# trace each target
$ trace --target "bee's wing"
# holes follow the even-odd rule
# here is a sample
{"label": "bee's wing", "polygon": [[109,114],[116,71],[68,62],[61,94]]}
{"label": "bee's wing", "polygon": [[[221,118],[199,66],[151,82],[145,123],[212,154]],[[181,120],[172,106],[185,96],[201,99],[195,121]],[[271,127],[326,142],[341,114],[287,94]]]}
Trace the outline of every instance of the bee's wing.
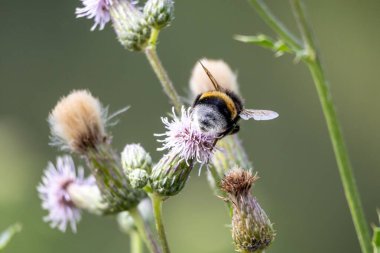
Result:
{"label": "bee's wing", "polygon": [[247,120],[252,119],[260,121],[261,120],[271,120],[276,118],[280,115],[279,114],[273,111],[267,110],[263,110],[247,109],[243,109],[243,110],[239,115],[241,119]]}

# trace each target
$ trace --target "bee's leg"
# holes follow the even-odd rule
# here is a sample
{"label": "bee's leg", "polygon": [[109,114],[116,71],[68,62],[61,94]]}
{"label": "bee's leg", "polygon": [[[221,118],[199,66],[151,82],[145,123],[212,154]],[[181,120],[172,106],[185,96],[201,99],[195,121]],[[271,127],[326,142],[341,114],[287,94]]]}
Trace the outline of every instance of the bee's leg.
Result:
{"label": "bee's leg", "polygon": [[236,133],[239,132],[240,128],[240,126],[239,125],[235,125],[234,127],[229,134],[231,135]]}

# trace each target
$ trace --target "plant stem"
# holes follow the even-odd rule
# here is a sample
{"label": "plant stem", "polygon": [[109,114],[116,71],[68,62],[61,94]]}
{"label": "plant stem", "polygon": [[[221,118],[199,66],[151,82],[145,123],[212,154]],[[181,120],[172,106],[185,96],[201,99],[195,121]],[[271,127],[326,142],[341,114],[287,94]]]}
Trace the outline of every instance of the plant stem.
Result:
{"label": "plant stem", "polygon": [[138,231],[141,237],[147,246],[150,252],[153,253],[162,253],[162,252],[158,246],[149,228],[146,224],[137,208],[133,208],[129,210],[129,212],[132,217],[134,221]]}
{"label": "plant stem", "polygon": [[259,0],[249,0],[250,3],[254,8],[263,20],[281,37],[283,41],[289,45],[294,51],[298,51],[302,49],[302,48],[301,44],[293,34],[272,14],[270,10],[264,2],[265,1]]}
{"label": "plant stem", "polygon": [[131,231],[130,233],[130,237],[131,253],[143,253],[143,247],[141,238],[138,232],[136,231]]}
{"label": "plant stem", "polygon": [[175,108],[176,112],[180,114],[182,103],[179,96],[174,87],[168,75],[159,58],[157,54],[156,45],[159,33],[158,29],[153,29],[148,45],[145,50],[145,54],[151,66],[159,80],[166,94]]}
{"label": "plant stem", "polygon": [[162,209],[163,200],[160,196],[155,193],[151,194],[150,195],[150,196],[152,200],[154,215],[156,224],[156,228],[158,233],[161,245],[163,249],[163,253],[170,253],[170,251],[166,236],[165,229],[163,224]]}
{"label": "plant stem", "polygon": [[316,87],[323,111],[332,143],[337,163],[345,194],[349,207],[353,221],[360,244],[362,252],[367,253],[371,253],[371,244],[369,228],[365,218],[358,191],[347,151],[344,143],[344,139],[342,134],[337,116],[332,99],[327,80],[324,74],[320,60],[318,56],[313,36],[302,6],[299,0],[293,0],[291,1],[296,20],[304,40],[307,56],[308,56],[305,61],[310,71]]}

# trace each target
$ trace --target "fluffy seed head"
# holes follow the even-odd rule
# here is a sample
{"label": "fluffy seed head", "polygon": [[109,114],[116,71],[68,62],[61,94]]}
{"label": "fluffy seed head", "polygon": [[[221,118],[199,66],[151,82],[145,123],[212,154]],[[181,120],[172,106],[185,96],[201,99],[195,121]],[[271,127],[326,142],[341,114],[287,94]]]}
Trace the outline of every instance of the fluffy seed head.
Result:
{"label": "fluffy seed head", "polygon": [[37,188],[40,197],[42,201],[42,208],[48,211],[48,215],[44,217],[44,221],[49,222],[51,227],[57,228],[63,232],[65,231],[69,224],[73,232],[76,232],[76,224],[81,220],[81,212],[80,210],[71,199],[68,189],[73,186],[77,186],[79,187],[92,184],[90,180],[84,178],[83,169],[80,169],[78,175],[76,172],[73,160],[70,156],[65,156],[63,157],[58,157],[57,160],[56,167],[51,163],[49,163],[42,178],[42,181]]}
{"label": "fluffy seed head", "polygon": [[106,111],[102,106],[98,99],[94,98],[89,91],[84,90],[72,91],[68,96],[62,98],[57,104],[50,114],[48,120],[50,125],[52,144],[59,146],[64,149],[68,149],[74,152],[82,153],[91,148],[95,148],[99,143],[104,143],[107,139],[105,131]]}
{"label": "fluffy seed head", "polygon": [[157,150],[167,150],[172,153],[176,154],[187,162],[191,160],[195,160],[202,165],[207,164],[210,160],[215,150],[214,146],[217,136],[214,134],[201,131],[192,120],[191,113],[191,108],[187,109],[187,111],[183,106],[180,117],[176,115],[173,107],[173,112],[172,121],[167,118],[162,118],[162,122],[163,122],[167,131],[162,134],[158,134],[155,136],[164,136],[165,138],[158,141],[163,143],[163,147]]}
{"label": "fluffy seed head", "polygon": [[83,7],[79,8],[76,8],[76,9],[75,13],[77,18],[84,17],[88,19],[94,19],[94,24],[91,29],[91,31],[95,30],[97,26],[98,28],[99,26],[99,30],[103,30],[105,26],[110,20],[110,16],[109,11],[110,1],[108,0],[81,0]]}
{"label": "fluffy seed head", "polygon": [[222,60],[215,60],[211,59],[203,58],[195,64],[194,68],[193,68],[189,84],[190,84],[190,88],[193,97],[205,92],[215,89],[212,83],[202,67],[200,61],[210,71],[217,81],[220,86],[227,90],[230,90],[238,94],[239,94],[239,86],[237,82],[237,76],[226,63]]}

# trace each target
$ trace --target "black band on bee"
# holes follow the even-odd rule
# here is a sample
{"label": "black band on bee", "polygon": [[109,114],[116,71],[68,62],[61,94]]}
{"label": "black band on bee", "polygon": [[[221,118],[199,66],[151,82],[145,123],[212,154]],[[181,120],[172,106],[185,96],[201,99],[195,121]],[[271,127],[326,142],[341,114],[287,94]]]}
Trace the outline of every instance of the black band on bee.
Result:
{"label": "black band on bee", "polygon": [[209,96],[198,100],[195,104],[198,105],[207,105],[214,106],[215,109],[225,117],[228,121],[232,121],[232,115],[230,111],[229,111],[225,101],[219,97],[215,96]]}

